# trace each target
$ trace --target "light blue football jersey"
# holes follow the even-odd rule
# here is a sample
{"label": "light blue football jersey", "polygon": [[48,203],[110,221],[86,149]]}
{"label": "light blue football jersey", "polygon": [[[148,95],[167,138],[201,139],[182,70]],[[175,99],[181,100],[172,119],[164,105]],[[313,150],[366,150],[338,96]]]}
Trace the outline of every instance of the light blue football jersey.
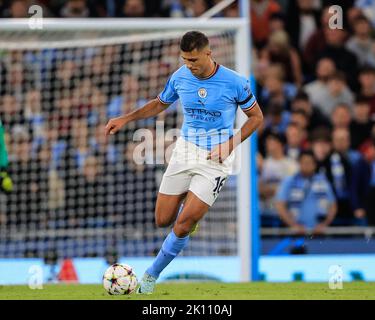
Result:
{"label": "light blue football jersey", "polygon": [[232,136],[237,107],[240,106],[244,111],[249,110],[255,106],[256,100],[250,89],[250,84],[248,79],[234,71],[221,65],[216,64],[215,70],[212,75],[206,78],[199,78],[193,75],[189,69],[184,65],[174,72],[167,82],[163,91],[158,95],[158,99],[164,104],[171,104],[179,99],[183,110],[184,118],[181,132],[181,136],[186,140],[206,149],[211,150],[213,146],[224,142]]}

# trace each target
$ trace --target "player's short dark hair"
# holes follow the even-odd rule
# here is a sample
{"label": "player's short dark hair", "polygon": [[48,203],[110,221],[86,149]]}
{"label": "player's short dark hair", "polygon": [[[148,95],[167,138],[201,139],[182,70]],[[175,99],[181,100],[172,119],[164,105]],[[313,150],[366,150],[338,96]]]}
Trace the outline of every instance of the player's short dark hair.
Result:
{"label": "player's short dark hair", "polygon": [[186,52],[190,52],[194,50],[195,49],[200,50],[207,46],[209,43],[209,41],[206,35],[199,31],[190,31],[186,33],[185,33],[181,39],[180,43],[180,47],[181,51]]}

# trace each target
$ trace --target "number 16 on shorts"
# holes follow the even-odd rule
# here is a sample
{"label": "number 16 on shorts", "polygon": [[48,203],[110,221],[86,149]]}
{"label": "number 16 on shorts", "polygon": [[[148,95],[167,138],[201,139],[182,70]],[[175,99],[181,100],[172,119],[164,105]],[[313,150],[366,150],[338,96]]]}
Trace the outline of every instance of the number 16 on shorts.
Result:
{"label": "number 16 on shorts", "polygon": [[216,184],[213,190],[213,196],[216,198],[218,195],[223,186],[225,181],[228,178],[226,177],[217,177],[215,178]]}

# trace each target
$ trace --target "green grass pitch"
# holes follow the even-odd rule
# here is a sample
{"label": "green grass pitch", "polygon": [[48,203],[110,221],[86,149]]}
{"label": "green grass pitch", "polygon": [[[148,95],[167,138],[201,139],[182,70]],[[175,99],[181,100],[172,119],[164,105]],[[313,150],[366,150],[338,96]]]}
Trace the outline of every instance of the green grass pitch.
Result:
{"label": "green grass pitch", "polygon": [[375,282],[347,282],[343,284],[343,289],[339,289],[333,290],[329,288],[328,283],[307,283],[303,282],[281,283],[267,283],[263,282],[243,283],[234,283],[199,282],[195,283],[161,283],[157,285],[155,293],[150,296],[145,296],[133,294],[125,296],[111,296],[106,293],[101,285],[57,284],[44,285],[42,289],[37,289],[33,290],[26,286],[0,286],[0,300],[82,300],[162,300],[166,299],[171,300],[206,300],[210,299],[233,300],[321,300],[335,300],[346,299],[353,300],[357,299],[364,300],[375,300]]}

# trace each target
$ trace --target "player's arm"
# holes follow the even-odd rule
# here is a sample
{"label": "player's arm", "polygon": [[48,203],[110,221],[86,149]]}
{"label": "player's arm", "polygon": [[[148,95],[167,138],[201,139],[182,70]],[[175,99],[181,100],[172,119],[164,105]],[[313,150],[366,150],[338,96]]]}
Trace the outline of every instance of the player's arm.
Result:
{"label": "player's arm", "polygon": [[222,162],[226,159],[237,146],[245,140],[255,131],[259,128],[263,121],[263,114],[257,102],[255,102],[253,106],[248,110],[243,110],[248,118],[242,127],[240,131],[233,136],[226,142],[214,148],[209,154],[207,158],[215,161]]}
{"label": "player's arm", "polygon": [[118,131],[129,122],[135,121],[148,118],[154,117],[163,111],[168,108],[169,104],[162,103],[158,98],[155,98],[146,103],[144,106],[127,114],[109,120],[105,128],[105,133],[106,135],[110,134],[114,134]]}
{"label": "player's arm", "polygon": [[230,148],[231,152],[233,150],[241,143],[245,140],[255,131],[260,127],[263,121],[263,114],[258,103],[256,102],[255,102],[254,106],[248,110],[243,110],[245,114],[246,114],[248,118],[247,120],[241,128],[241,130],[234,135],[231,139],[229,139]]}

